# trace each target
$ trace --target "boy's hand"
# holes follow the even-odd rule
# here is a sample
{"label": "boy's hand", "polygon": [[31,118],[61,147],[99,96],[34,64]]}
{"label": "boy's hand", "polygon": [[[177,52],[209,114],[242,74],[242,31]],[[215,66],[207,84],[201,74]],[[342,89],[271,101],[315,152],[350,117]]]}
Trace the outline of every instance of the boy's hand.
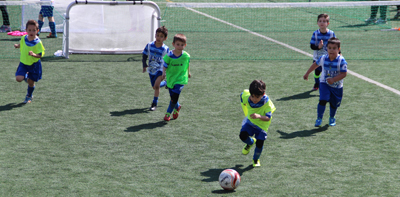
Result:
{"label": "boy's hand", "polygon": [[147,69],[148,66],[144,67],[143,66],[143,71],[141,72],[145,73]]}
{"label": "boy's hand", "polygon": [[190,79],[191,77],[191,73],[189,71],[188,76]]}
{"label": "boy's hand", "polygon": [[164,71],[162,75],[162,79],[163,81],[166,77],[166,73]]}
{"label": "boy's hand", "polygon": [[327,78],[326,80],[328,84],[332,85],[335,81],[334,82],[333,78]]}
{"label": "boy's hand", "polygon": [[249,116],[253,119],[257,119],[261,118],[261,115],[254,113]]}
{"label": "boy's hand", "polygon": [[308,81],[308,76],[310,75],[306,73],[303,77],[303,79]]}
{"label": "boy's hand", "polygon": [[320,40],[320,42],[318,46],[319,49],[322,49],[324,45],[323,42],[323,40]]}
{"label": "boy's hand", "polygon": [[14,44],[15,49],[16,48],[19,48],[20,46],[20,44]]}
{"label": "boy's hand", "polygon": [[33,53],[33,51],[29,51],[29,55],[35,57],[36,55],[37,54]]}

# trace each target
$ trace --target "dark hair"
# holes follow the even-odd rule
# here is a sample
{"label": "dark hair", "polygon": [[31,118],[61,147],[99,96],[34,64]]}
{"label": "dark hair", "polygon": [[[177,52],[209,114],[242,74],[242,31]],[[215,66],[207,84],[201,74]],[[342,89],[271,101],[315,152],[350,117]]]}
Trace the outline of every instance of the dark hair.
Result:
{"label": "dark hair", "polygon": [[157,33],[155,34],[160,33],[164,34],[165,37],[167,37],[168,33],[168,29],[164,26],[157,28],[156,32]]}
{"label": "dark hair", "polygon": [[28,20],[26,24],[26,28],[27,30],[29,25],[33,25],[37,28],[35,29],[39,29],[39,27],[38,23],[34,20]]}
{"label": "dark hair", "polygon": [[173,43],[176,43],[174,42],[178,41],[182,42],[186,44],[186,36],[182,34],[176,34],[173,39]]}
{"label": "dark hair", "polygon": [[333,37],[329,39],[327,45],[332,44],[334,44],[338,46],[339,49],[340,47],[340,43],[341,43],[339,39],[334,37]]}
{"label": "dark hair", "polygon": [[324,13],[325,14],[322,14],[318,15],[317,21],[317,23],[320,18],[324,18],[327,19],[328,23],[330,18],[329,15]]}
{"label": "dark hair", "polygon": [[249,90],[251,95],[257,95],[261,96],[265,94],[266,87],[265,83],[261,80],[254,80],[250,85]]}

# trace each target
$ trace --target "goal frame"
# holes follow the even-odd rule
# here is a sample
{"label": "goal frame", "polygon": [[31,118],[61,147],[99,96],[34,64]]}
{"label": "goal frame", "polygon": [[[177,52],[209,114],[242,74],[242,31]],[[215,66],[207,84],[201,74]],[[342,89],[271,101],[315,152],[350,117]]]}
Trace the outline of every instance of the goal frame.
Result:
{"label": "goal frame", "polygon": [[[139,0],[133,1],[123,1],[125,2],[117,1],[81,1],[75,0],[68,5],[65,15],[64,23],[63,46],[63,56],[68,59],[70,54],[69,45],[69,32],[70,24],[69,26],[70,15],[70,11],[72,7],[79,5],[108,5],[112,6],[125,5],[145,5],[151,7],[156,11],[157,17],[153,17],[151,21],[151,30],[149,33],[151,34],[149,42],[153,41],[155,40],[154,36],[155,28],[160,27],[161,13],[160,9],[157,4],[151,1],[143,1]],[[125,51],[127,52],[121,51],[86,51],[82,52],[75,52],[73,53],[94,54],[139,54],[142,52],[136,51]]]}

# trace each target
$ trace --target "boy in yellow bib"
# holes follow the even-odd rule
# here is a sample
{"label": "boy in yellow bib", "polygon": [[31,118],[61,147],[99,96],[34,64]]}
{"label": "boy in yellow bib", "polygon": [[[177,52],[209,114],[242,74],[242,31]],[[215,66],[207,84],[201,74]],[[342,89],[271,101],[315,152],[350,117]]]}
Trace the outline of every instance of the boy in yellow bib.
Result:
{"label": "boy in yellow bib", "polygon": [[[256,143],[256,146],[253,157],[253,167],[260,166],[260,161],[259,159],[263,149],[264,142],[267,138],[267,132],[272,118],[272,114],[276,109],[274,105],[270,99],[265,93],[266,87],[265,83],[261,80],[254,80],[250,85],[249,90],[245,89],[241,95],[240,94],[242,108],[246,117],[243,119],[242,126],[239,137],[246,144],[242,151],[243,154],[246,155],[250,152],[251,147]],[[254,138],[249,136],[254,136]]]}
{"label": "boy in yellow bib", "polygon": [[35,83],[42,78],[42,67],[40,58],[44,55],[45,50],[41,41],[37,36],[39,30],[38,23],[34,20],[29,20],[26,24],[27,35],[22,37],[19,44],[14,44],[14,47],[20,49],[20,63],[17,70],[15,75],[16,77],[16,81],[20,82],[25,81],[28,83],[28,88],[26,97],[23,103],[30,103],[32,100],[32,94],[35,88]]}

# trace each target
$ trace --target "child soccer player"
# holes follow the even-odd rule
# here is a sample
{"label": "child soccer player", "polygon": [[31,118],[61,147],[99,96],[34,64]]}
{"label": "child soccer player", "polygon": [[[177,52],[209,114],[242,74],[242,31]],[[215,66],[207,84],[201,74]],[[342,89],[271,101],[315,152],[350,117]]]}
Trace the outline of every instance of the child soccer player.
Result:
{"label": "child soccer player", "polygon": [[[244,119],[242,122],[242,126],[239,137],[246,144],[242,151],[242,154],[247,155],[250,151],[251,147],[255,144],[256,146],[253,157],[253,167],[260,166],[260,161],[259,159],[263,149],[264,142],[267,138],[267,132],[272,118],[272,114],[276,109],[270,98],[265,94],[266,87],[265,83],[261,80],[254,80],[250,85],[249,90],[245,89],[241,95],[240,94],[242,108],[246,117]],[[256,137],[249,137],[254,135]]]}
{"label": "child soccer player", "polygon": [[33,97],[32,94],[35,88],[35,82],[41,79],[42,75],[42,67],[40,58],[45,54],[45,50],[40,39],[36,36],[39,31],[38,23],[34,20],[29,20],[26,24],[27,35],[22,37],[19,44],[14,44],[14,48],[20,48],[20,63],[17,70],[15,75],[16,77],[16,81],[20,82],[25,80],[28,84],[27,94],[25,99],[23,103],[30,103]]}
{"label": "child soccer player", "polygon": [[[163,42],[167,39],[168,31],[163,25],[156,30],[156,40],[147,44],[145,48],[142,53],[143,73],[147,71],[149,74],[151,84],[154,90],[154,96],[152,104],[150,108],[151,112],[152,111],[156,110],[160,89],[160,87],[164,87],[166,85],[166,81],[162,81],[163,67],[164,62],[163,57],[169,52],[169,48]],[[147,59],[149,56],[149,63],[147,66]]]}
{"label": "child soccer player", "polygon": [[307,81],[310,73],[318,67],[321,66],[322,70],[320,78],[320,96],[319,103],[317,109],[317,119],[315,125],[316,127],[320,127],[321,125],[326,103],[329,102],[330,104],[330,111],[329,126],[336,126],[336,121],[335,117],[337,109],[340,105],[342,100],[343,94],[343,80],[347,74],[347,63],[343,57],[344,56],[339,55],[340,47],[340,40],[336,38],[330,38],[327,45],[328,54],[322,56],[315,62],[311,66],[303,77]]}
{"label": "child soccer player", "polygon": [[188,80],[191,76],[189,64],[190,60],[190,56],[184,49],[186,46],[186,36],[182,34],[176,34],[173,39],[172,45],[174,46],[174,49],[167,54],[164,58],[165,63],[163,70],[163,80],[166,76],[168,78],[167,83],[167,87],[169,90],[171,100],[164,119],[165,121],[169,121],[171,118],[171,114],[173,111],[173,119],[178,119],[179,113],[181,106],[178,101],[181,92],[184,87],[184,85],[188,83]]}
{"label": "child soccer player", "polygon": [[[314,62],[318,60],[321,56],[327,54],[326,44],[327,44],[328,39],[333,38],[331,37],[336,37],[333,31],[328,29],[329,21],[329,16],[326,14],[321,14],[319,15],[318,16],[317,23],[319,27],[319,29],[315,31],[314,32],[311,38],[310,45],[311,49],[314,50],[313,61]],[[315,71],[314,77],[315,83],[313,88],[312,91],[314,91],[318,90],[319,86],[319,79],[322,68],[318,67]]]}
{"label": "child soccer player", "polygon": [[41,29],[44,24],[44,17],[48,17],[49,23],[49,25],[51,32],[47,37],[48,38],[57,38],[56,26],[53,14],[53,8],[54,10],[53,4],[54,6],[54,0],[40,0],[43,1],[51,1],[51,6],[41,6],[41,9],[39,13],[39,20],[38,18],[39,29],[38,36],[40,33]]}

